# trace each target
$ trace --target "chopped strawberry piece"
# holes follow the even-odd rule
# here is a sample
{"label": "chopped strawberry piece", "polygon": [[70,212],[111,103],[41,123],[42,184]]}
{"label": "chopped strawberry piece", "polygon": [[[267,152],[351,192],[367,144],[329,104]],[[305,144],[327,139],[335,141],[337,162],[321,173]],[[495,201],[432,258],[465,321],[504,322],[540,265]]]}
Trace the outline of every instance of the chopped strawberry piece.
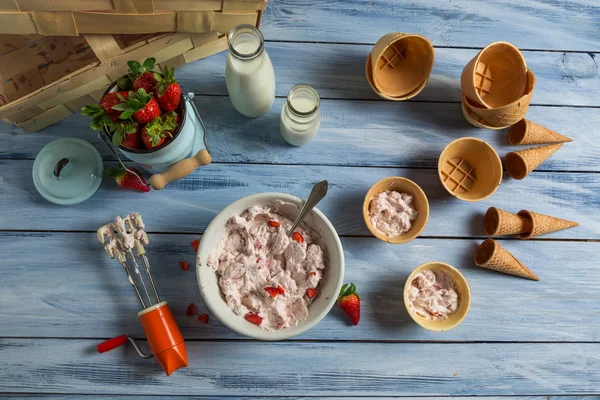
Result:
{"label": "chopped strawberry piece", "polygon": [[281,294],[285,294],[285,290],[279,285],[278,284],[277,289],[278,293]]}
{"label": "chopped strawberry piece", "polygon": [[306,294],[308,297],[309,298],[313,298],[317,293],[317,289],[315,288],[310,288],[306,290]]}
{"label": "chopped strawberry piece", "polygon": [[269,226],[274,227],[278,227],[280,226],[280,222],[273,220],[269,220],[271,221],[268,221]]}
{"label": "chopped strawberry piece", "polygon": [[258,315],[258,314],[251,312],[250,312],[245,315],[245,319],[250,322],[256,325],[260,325],[262,322],[263,318]]}
{"label": "chopped strawberry piece", "polygon": [[273,287],[265,287],[264,290],[272,297],[276,297],[279,293],[278,289]]}
{"label": "chopped strawberry piece", "polygon": [[283,323],[277,323],[276,326],[277,329],[281,329],[283,325]]}
{"label": "chopped strawberry piece", "polygon": [[195,252],[197,253],[198,252],[199,244],[200,246],[200,241],[196,239],[191,242],[192,247],[193,247]]}
{"label": "chopped strawberry piece", "polygon": [[194,304],[192,303],[191,302],[187,308],[186,312],[188,316],[192,316],[196,314],[196,308]]}
{"label": "chopped strawberry piece", "polygon": [[311,276],[316,276],[317,273],[314,271],[312,271],[308,274]]}
{"label": "chopped strawberry piece", "polygon": [[206,324],[208,323],[209,319],[209,318],[208,314],[204,313],[202,314],[200,314],[197,319],[202,322]]}
{"label": "chopped strawberry piece", "polygon": [[298,232],[293,232],[291,236],[292,239],[299,243],[303,243],[304,241],[304,237]]}
{"label": "chopped strawberry piece", "polygon": [[181,260],[183,261],[179,261],[180,267],[182,270],[187,271],[189,267],[189,263],[185,261]]}

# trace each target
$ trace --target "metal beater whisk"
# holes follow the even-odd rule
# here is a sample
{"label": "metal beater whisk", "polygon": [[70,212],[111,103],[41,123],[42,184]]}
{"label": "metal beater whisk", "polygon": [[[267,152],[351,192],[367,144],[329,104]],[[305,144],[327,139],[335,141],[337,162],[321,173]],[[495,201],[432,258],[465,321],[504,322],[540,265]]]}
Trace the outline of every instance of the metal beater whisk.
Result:
{"label": "metal beater whisk", "polygon": [[[146,256],[145,246],[149,244],[148,236],[144,230],[145,226],[139,213],[132,213],[124,218],[117,216],[114,222],[105,225],[97,230],[98,239],[102,243],[107,254],[113,259],[116,257],[123,267],[127,274],[128,279],[134,290],[141,304],[144,309],[161,301],[151,274],[149,262]],[[137,255],[143,264],[146,275],[145,279],[140,269],[133,252],[134,248]],[[152,299],[148,291],[145,280],[150,283],[155,300]],[[142,292],[140,292],[136,279],[142,287]]]}

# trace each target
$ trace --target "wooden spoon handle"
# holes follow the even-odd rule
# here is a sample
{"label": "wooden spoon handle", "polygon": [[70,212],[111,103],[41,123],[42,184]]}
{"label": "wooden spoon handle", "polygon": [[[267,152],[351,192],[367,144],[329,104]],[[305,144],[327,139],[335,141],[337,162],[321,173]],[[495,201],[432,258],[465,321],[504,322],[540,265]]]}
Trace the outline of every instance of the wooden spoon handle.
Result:
{"label": "wooden spoon handle", "polygon": [[164,173],[154,174],[150,179],[150,184],[154,190],[161,190],[169,183],[179,179],[183,178],[191,173],[200,166],[210,164],[212,159],[209,153],[206,149],[202,149],[193,156],[179,161],[168,168]]}

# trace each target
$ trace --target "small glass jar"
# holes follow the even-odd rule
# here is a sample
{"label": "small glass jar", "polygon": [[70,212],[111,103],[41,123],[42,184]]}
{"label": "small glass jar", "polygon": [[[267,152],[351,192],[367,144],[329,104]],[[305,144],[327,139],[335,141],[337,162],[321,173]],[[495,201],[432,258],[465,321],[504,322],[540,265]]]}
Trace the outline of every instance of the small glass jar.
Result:
{"label": "small glass jar", "polygon": [[310,142],[314,137],[320,125],[320,98],[317,92],[311,87],[307,85],[297,85],[292,88],[288,94],[287,100],[282,109],[280,121],[280,131],[283,138],[290,144],[296,146],[302,146]]}
{"label": "small glass jar", "polygon": [[236,110],[247,117],[259,117],[268,112],[275,99],[275,73],[270,59],[264,48],[264,39],[262,34],[255,26],[244,24],[236,27],[229,33],[228,38],[229,53],[227,57],[226,70],[226,85],[231,102]]}

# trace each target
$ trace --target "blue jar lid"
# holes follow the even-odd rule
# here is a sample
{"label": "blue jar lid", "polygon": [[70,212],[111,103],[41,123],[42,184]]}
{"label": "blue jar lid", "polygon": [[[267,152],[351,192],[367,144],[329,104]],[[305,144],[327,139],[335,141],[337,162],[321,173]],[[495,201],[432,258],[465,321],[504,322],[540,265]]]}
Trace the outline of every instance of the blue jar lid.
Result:
{"label": "blue jar lid", "polygon": [[33,167],[33,180],[36,188],[41,195],[50,202],[61,205],[72,205],[85,201],[95,193],[102,181],[104,171],[102,158],[97,150],[89,143],[83,140],[75,138],[62,138],[54,141],[45,146],[36,157]]}

